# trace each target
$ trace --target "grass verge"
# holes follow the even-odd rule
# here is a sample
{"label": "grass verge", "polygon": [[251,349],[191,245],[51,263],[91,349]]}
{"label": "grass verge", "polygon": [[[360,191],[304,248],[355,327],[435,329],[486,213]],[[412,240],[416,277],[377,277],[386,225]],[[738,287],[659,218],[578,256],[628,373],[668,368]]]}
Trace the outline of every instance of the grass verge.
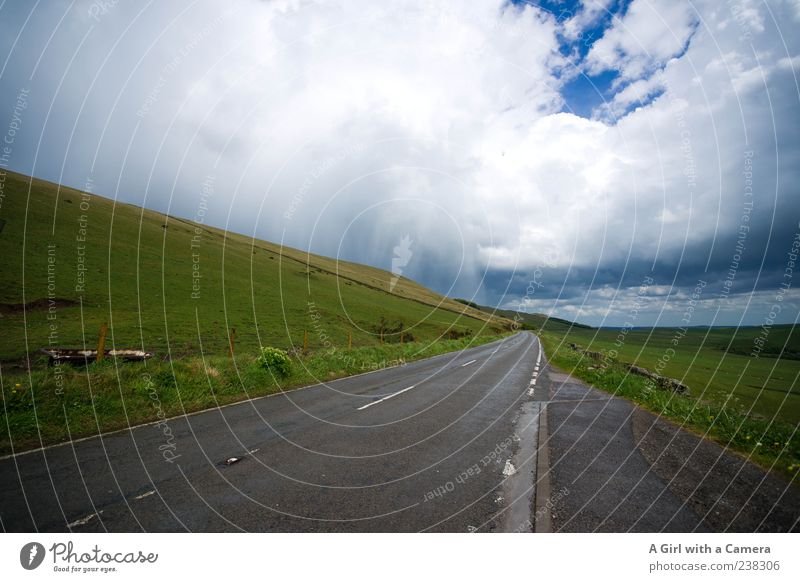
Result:
{"label": "grass verge", "polygon": [[40,365],[29,374],[2,374],[3,423],[0,427],[0,454],[14,452],[124,428],[165,417],[169,417],[361,373],[404,364],[408,362],[473,347],[501,339],[505,334],[429,342],[397,343],[347,349],[334,348],[293,357],[289,375],[278,376],[258,365],[256,354],[237,355],[235,362],[224,356],[192,357],[163,362],[153,360],[143,363],[116,363],[111,360],[79,367],[61,366],[61,373],[57,368]]}
{"label": "grass verge", "polygon": [[719,443],[747,456],[765,468],[774,470],[790,478],[794,477],[800,468],[800,439],[795,426],[778,419],[766,419],[748,415],[739,402],[731,400],[726,404],[704,402],[690,395],[683,395],[656,387],[646,378],[632,374],[619,362],[604,364],[586,357],[570,348],[561,335],[548,333],[539,333],[551,363],[595,387],[632,401],[651,411],[675,422],[683,427]]}

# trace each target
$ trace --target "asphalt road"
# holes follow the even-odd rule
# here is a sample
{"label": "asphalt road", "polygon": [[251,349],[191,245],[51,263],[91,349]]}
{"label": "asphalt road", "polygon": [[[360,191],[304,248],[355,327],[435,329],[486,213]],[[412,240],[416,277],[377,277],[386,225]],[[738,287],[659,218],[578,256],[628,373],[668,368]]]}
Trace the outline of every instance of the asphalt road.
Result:
{"label": "asphalt road", "polygon": [[521,333],[500,342],[404,365],[110,434],[0,459],[0,527],[6,531],[393,531],[511,532],[588,531],[785,531],[796,529],[800,513],[798,488],[710,442],[655,417],[626,401],[589,387],[549,366],[534,334]]}
{"label": "asphalt road", "polygon": [[547,481],[553,494],[549,510],[550,517],[549,530],[557,532],[778,532],[797,531],[800,518],[800,492],[797,485],[769,473],[735,453],[644,410],[628,401],[593,388],[559,371],[547,368],[543,379],[548,394],[539,395],[546,400],[547,438],[542,440],[548,452]]}
{"label": "asphalt road", "polygon": [[[502,501],[507,461],[519,447],[514,422],[528,396],[529,382],[540,348],[534,335],[523,332],[497,343],[171,420],[165,425],[146,425],[130,430],[0,460],[0,518],[6,531],[325,531],[489,531],[503,527],[506,504]],[[531,490],[522,494],[520,504],[530,503]],[[241,459],[228,466],[226,459]]]}

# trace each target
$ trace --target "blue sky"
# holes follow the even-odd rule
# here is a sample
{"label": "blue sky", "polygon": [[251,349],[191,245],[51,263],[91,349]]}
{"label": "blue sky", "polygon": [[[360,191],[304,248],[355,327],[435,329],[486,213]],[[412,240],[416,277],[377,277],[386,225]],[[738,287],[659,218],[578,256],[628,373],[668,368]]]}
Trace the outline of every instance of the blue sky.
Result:
{"label": "blue sky", "polygon": [[[339,6],[317,1],[153,3],[120,2],[101,11],[93,1],[72,3],[4,3],[0,11],[0,118],[12,119],[21,89],[29,92],[8,165],[18,171],[81,188],[91,179],[97,193],[189,218],[196,214],[203,182],[213,174],[216,188],[206,220],[215,225],[328,255],[390,268],[393,250],[406,235],[414,241],[405,274],[441,292],[499,306],[545,312],[596,325],[622,325],[639,303],[639,325],[678,323],[697,281],[706,281],[696,324],[759,325],[764,321],[783,282],[800,215],[800,144],[794,120],[800,119],[798,68],[800,8],[794,0],[677,3],[665,0],[520,3],[354,2]],[[779,319],[794,322],[800,309],[794,280]],[[737,248],[747,201],[753,202],[741,253]],[[745,195],[744,167],[751,164],[752,193]],[[654,279],[642,295],[641,281]]]}

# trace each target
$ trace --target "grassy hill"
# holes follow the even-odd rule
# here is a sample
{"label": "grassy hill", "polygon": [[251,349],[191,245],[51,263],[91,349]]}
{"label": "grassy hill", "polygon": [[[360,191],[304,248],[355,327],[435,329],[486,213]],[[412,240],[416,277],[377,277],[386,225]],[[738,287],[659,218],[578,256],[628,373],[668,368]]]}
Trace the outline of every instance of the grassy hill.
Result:
{"label": "grassy hill", "polygon": [[385,342],[424,341],[500,332],[508,328],[509,322],[442,296],[406,278],[400,278],[389,292],[392,274],[384,270],[318,256],[151,211],[9,172],[0,217],[5,222],[0,237],[0,268],[3,274],[0,284],[0,361],[21,361],[49,343],[72,347],[94,347],[101,323],[109,324],[109,347],[146,349],[174,357],[193,353],[220,354],[228,349],[228,329],[235,328],[237,350],[254,351],[259,345],[302,346],[305,331],[312,349],[329,341],[338,346],[346,345],[351,334],[353,346],[378,345],[382,331]]}
{"label": "grassy hill", "polygon": [[566,332],[573,329],[593,329],[589,326],[577,323],[555,317],[551,317],[540,313],[529,313],[485,307],[481,306],[480,309],[485,312],[491,314],[511,320],[520,322],[524,328],[539,331]]}
{"label": "grassy hill", "polygon": [[[511,330],[511,322],[453,301],[403,277],[392,284],[392,274],[376,268],[330,259],[162,214],[9,172],[5,177],[0,218],[0,371],[3,413],[0,428],[0,453],[53,443],[393,365],[490,341]],[[156,354],[145,362],[125,363],[111,358],[85,366],[50,366],[38,350],[48,346],[96,348],[100,325],[108,324],[107,349],[140,348]],[[290,353],[288,371],[263,366],[257,359],[260,346],[278,347]],[[230,328],[235,328],[235,359],[228,354]]]}

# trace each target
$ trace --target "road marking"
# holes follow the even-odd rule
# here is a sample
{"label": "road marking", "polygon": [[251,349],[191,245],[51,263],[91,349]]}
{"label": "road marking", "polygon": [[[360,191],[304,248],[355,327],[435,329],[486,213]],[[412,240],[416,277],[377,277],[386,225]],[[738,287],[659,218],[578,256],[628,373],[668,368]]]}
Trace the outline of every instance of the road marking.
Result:
{"label": "road marking", "polygon": [[535,378],[531,380],[530,383],[531,386],[535,386],[537,381]]}
{"label": "road marking", "polygon": [[[270,394],[250,398],[222,405],[186,413],[178,414],[164,419],[149,421],[119,429],[111,430],[97,434],[47,445],[27,450],[0,455],[0,461],[42,452],[95,439],[102,439],[124,433],[129,432],[146,427],[158,425],[166,421],[187,419],[191,417],[220,411],[227,408],[245,405],[257,401],[286,395],[289,391],[298,392],[315,388],[328,387],[332,384],[367,375],[378,374],[398,367],[403,364],[397,365],[325,381],[297,387],[290,390],[283,390]],[[410,365],[432,361],[450,356],[453,352],[448,352],[431,357],[413,361]],[[488,347],[499,341],[501,346],[505,340],[496,340],[498,341],[468,349],[476,349]],[[499,346],[491,353],[495,354],[499,350]]]}
{"label": "road marking", "polygon": [[361,407],[357,408],[357,410],[363,410],[369,407],[387,400],[412,389],[416,386],[413,385],[409,387],[389,395],[379,400],[374,401],[367,404]]}
{"label": "road marking", "polygon": [[465,363],[460,366],[463,367],[470,365],[478,360],[472,360],[470,361]]}
{"label": "road marking", "polygon": [[502,473],[504,476],[509,477],[515,474],[516,473],[516,469],[512,463],[511,460],[506,460],[506,462],[503,470]]}
{"label": "road marking", "polygon": [[95,513],[93,513],[83,518],[73,521],[66,526],[69,528],[85,525],[95,517],[99,516],[103,512],[102,510]]}

